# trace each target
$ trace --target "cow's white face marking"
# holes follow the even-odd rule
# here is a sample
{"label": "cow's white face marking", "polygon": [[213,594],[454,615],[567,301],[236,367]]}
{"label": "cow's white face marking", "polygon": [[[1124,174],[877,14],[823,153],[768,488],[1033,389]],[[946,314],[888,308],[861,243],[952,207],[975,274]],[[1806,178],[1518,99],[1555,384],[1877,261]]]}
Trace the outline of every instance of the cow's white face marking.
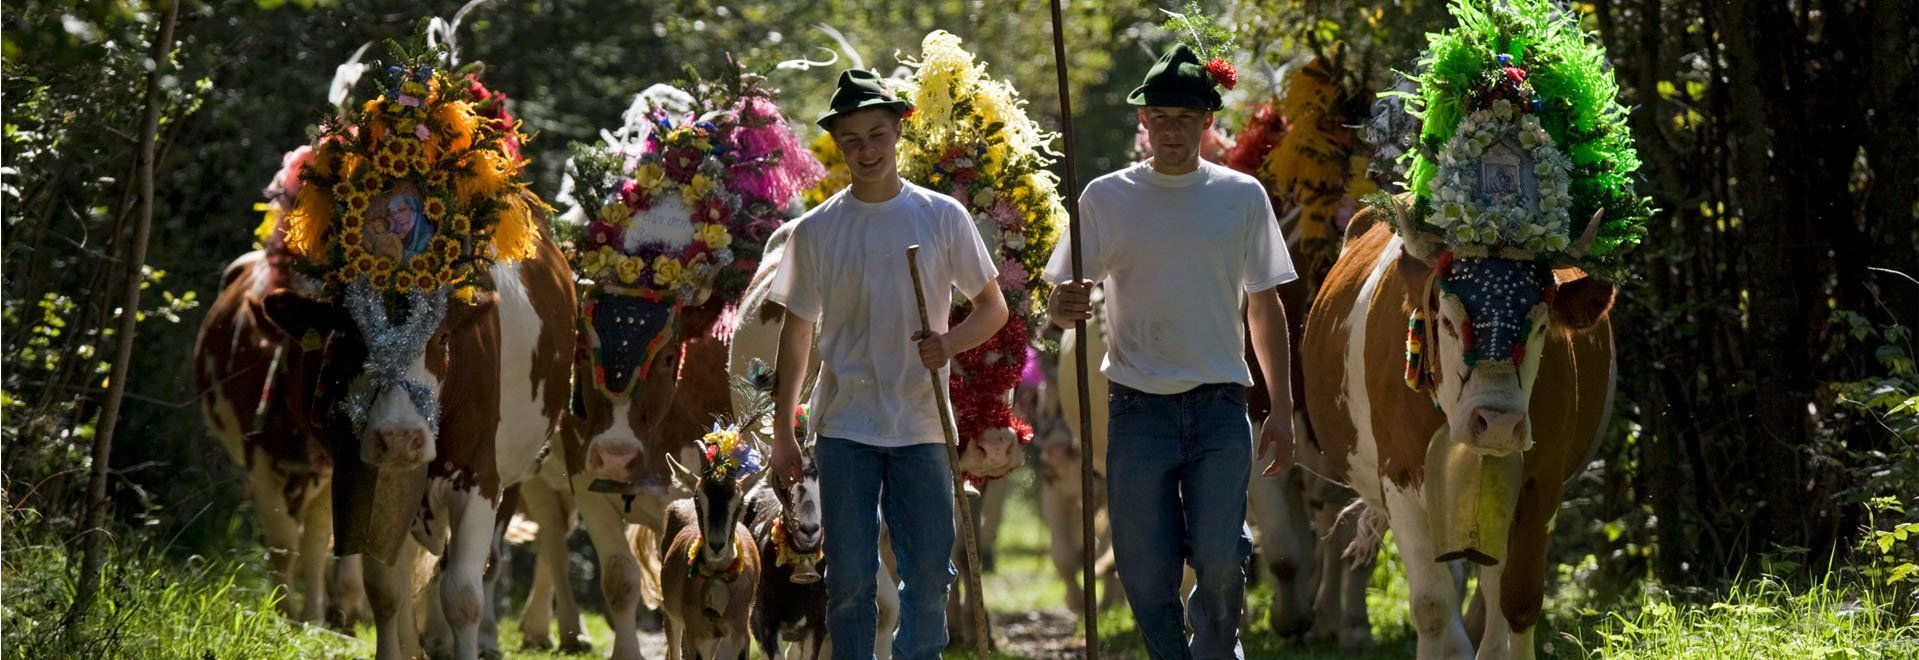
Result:
{"label": "cow's white face marking", "polygon": [[[393,463],[395,458],[393,451],[398,448],[385,444],[406,434],[420,434],[425,440],[422,454],[405,457],[401,462],[413,465],[430,462],[437,457],[437,432],[408,391],[399,387],[386,387],[372,393],[373,404],[368,412],[366,430],[362,438],[362,459],[371,464]],[[404,373],[406,378],[425,387],[433,399],[438,400],[442,382],[427,369],[423,353],[409,365]],[[355,389],[373,388],[367,375],[363,374],[356,379],[351,387]]]}
{"label": "cow's white face marking", "polygon": [[1450,438],[1489,455],[1502,456],[1525,451],[1533,445],[1528,406],[1545,343],[1550,310],[1544,302],[1533,304],[1523,320],[1524,357],[1514,361],[1511,354],[1482,350],[1480,360],[1468,365],[1463,336],[1472,323],[1469,312],[1456,296],[1442,295],[1438,300],[1434,322],[1438,325],[1431,359],[1437,359],[1441,369],[1435,381],[1435,401],[1447,420]]}

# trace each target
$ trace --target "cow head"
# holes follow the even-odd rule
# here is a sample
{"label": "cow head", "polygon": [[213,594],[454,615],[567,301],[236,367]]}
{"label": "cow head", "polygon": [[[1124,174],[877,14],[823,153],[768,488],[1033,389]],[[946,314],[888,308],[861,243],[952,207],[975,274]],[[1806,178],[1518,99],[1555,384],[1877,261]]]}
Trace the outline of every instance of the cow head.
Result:
{"label": "cow head", "polygon": [[[1582,330],[1593,326],[1609,312],[1615,294],[1613,285],[1579,273],[1564,283],[1557,280],[1551,261],[1521,254],[1462,257],[1409,226],[1402,214],[1400,231],[1406,255],[1423,263],[1430,270],[1424,287],[1414,282],[1415,332],[1422,333],[1424,374],[1408,374],[1432,389],[1435,404],[1446,416],[1450,440],[1471,446],[1483,454],[1502,456],[1526,450],[1532,444],[1528,405],[1549,333]],[[1576,244],[1574,258],[1591,239],[1587,238]]]}
{"label": "cow head", "polygon": [[694,473],[669,454],[666,460],[678,485],[690,493],[695,504],[701,536],[690,559],[691,565],[706,574],[727,574],[743,549],[736,546],[735,530],[745,511],[745,495],[765,474],[758,449],[750,438],[736,429],[716,429],[698,443],[700,469]]}
{"label": "cow head", "polygon": [[362,461],[379,468],[411,469],[436,459],[440,417],[440,393],[448,372],[449,355],[455,338],[473,330],[474,323],[489,317],[495,303],[489,296],[450,312],[446,291],[382,295],[363,281],[347,286],[342,303],[318,300],[282,289],[255,301],[256,312],[276,332],[292,342],[309,343],[323,339],[324,355],[315,378],[314,408],[325,412],[320,423],[336,437],[352,437]]}
{"label": "cow head", "polygon": [[[1403,213],[1397,217],[1406,259],[1417,263],[1408,272],[1413,316],[1408,337],[1408,383],[1429,392],[1446,421],[1427,445],[1424,476],[1428,515],[1433,518],[1435,554],[1441,560],[1464,558],[1483,564],[1497,564],[1504,555],[1515,504],[1523,478],[1523,455],[1534,444],[1531,402],[1546,345],[1558,335],[1591,327],[1605,316],[1613,302],[1614,286],[1580,273],[1561,282],[1548,259],[1512,252],[1463,257],[1414,228]],[[1576,259],[1591,242],[1591,229],[1572,250]]]}
{"label": "cow head", "polygon": [[679,332],[681,307],[669,298],[612,294],[600,288],[590,293],[582,314],[582,334],[586,350],[580,361],[575,423],[580,437],[586,440],[584,470],[593,480],[592,490],[630,494],[645,491],[664,493],[665,484],[649,479],[647,466],[657,465],[650,451],[665,445],[660,430],[676,392],[681,352]]}

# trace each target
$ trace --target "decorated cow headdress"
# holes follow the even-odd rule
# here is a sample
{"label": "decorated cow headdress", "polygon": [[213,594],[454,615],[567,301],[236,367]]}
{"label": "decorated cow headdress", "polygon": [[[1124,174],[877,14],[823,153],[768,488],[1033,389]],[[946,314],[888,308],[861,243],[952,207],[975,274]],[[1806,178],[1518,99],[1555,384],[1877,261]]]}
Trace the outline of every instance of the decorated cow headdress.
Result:
{"label": "decorated cow headdress", "polygon": [[[1639,164],[1603,49],[1580,30],[1576,19],[1546,0],[1453,0],[1449,9],[1460,25],[1432,36],[1415,72],[1407,76],[1414,91],[1384,94],[1406,99],[1406,110],[1422,122],[1404,157],[1411,202],[1377,195],[1368,201],[1391,210],[1407,251],[1434,264],[1433,288],[1423,306],[1441,298],[1456,301],[1469,317],[1458,333],[1467,367],[1484,360],[1517,364],[1524,361],[1528,336],[1539,326],[1558,292],[1550,268],[1574,264],[1608,280],[1618,275],[1620,252],[1639,240],[1650,202],[1634,193],[1632,183]],[[1408,338],[1408,384],[1418,389],[1431,385],[1435,366],[1424,352],[1434,342],[1429,313],[1414,314]]]}
{"label": "decorated cow headdress", "polygon": [[574,145],[564,199],[572,206],[561,229],[570,235],[569,258],[586,291],[583,329],[591,341],[597,381],[611,393],[627,392],[634,378],[644,378],[653,360],[678,333],[678,310],[716,295],[726,301],[740,297],[770,233],[792,216],[791,202],[824,174],[823,168],[799,141],[776,102],[777,91],[764,86],[761,78],[735,69],[716,82],[692,77],[676,86],[656,85],[637,95],[619,130],[604,132],[602,144]]}

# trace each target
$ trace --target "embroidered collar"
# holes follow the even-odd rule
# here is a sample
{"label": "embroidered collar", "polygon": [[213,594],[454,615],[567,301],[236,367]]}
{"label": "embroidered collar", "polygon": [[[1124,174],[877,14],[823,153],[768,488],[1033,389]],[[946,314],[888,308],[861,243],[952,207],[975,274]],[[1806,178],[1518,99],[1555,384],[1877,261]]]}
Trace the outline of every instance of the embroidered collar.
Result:
{"label": "embroidered collar", "polygon": [[800,551],[793,545],[791,537],[784,528],[784,518],[778,518],[773,522],[771,536],[777,550],[776,566],[786,566],[800,560],[805,560],[816,564],[824,559],[823,540],[810,551]]}
{"label": "embroidered collar", "polygon": [[703,535],[696,537],[687,554],[688,566],[687,573],[689,578],[713,579],[717,578],[723,581],[730,581],[739,576],[744,568],[745,554],[739,539],[735,537],[733,547],[735,558],[724,570],[714,570],[706,562],[701,560],[699,552],[704,545]]}

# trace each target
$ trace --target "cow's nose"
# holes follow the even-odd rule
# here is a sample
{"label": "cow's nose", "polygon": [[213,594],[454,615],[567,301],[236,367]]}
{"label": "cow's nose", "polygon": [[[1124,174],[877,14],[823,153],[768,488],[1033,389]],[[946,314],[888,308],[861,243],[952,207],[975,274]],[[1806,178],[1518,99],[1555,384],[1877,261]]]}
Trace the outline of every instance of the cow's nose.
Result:
{"label": "cow's nose", "polygon": [[379,430],[377,434],[381,444],[382,454],[380,462],[385,464],[416,465],[428,461],[427,451],[428,439],[425,430],[417,428],[393,428]]}
{"label": "cow's nose", "polygon": [[800,534],[803,536],[811,537],[819,533],[821,526],[816,523],[800,523],[797,527]]}
{"label": "cow's nose", "polygon": [[1473,409],[1472,434],[1475,439],[1497,440],[1510,437],[1524,418],[1524,412],[1497,408],[1480,407]]}
{"label": "cow's nose", "polygon": [[640,451],[638,446],[624,446],[607,443],[595,443],[589,447],[589,470],[594,477],[622,481],[629,480],[632,464]]}

